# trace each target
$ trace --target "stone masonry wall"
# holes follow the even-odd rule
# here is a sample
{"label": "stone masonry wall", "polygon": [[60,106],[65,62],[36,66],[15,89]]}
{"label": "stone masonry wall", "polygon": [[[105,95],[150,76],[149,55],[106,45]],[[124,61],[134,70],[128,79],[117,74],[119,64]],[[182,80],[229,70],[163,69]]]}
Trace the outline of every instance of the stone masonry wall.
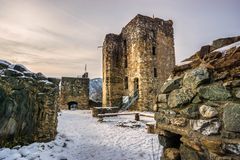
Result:
{"label": "stone masonry wall", "polygon": [[122,65],[123,61],[122,52],[121,41],[122,43],[120,36],[113,34],[107,34],[105,38],[103,46],[103,87],[102,85],[103,91],[103,98],[102,100],[103,106],[114,106],[120,104],[122,100],[123,90],[123,70]]}
{"label": "stone masonry wall", "polygon": [[[115,35],[111,34],[106,36],[103,47],[103,106],[112,106],[121,102],[123,96],[133,96],[134,91],[138,90],[139,96],[138,101],[129,109],[138,110],[152,110],[157,92],[160,87],[167,78],[173,69],[175,62],[172,21],[167,21],[157,18],[152,18],[140,15],[138,15],[122,29],[121,35]],[[154,76],[154,67],[156,71],[156,76]]]}
{"label": "stone masonry wall", "polygon": [[60,80],[53,78],[47,78],[40,73],[35,74],[31,72],[21,65],[12,65],[5,61],[0,61],[0,147],[11,147],[17,145],[23,145],[31,143],[37,141],[49,141],[54,139],[56,135],[57,121],[58,99],[59,88],[58,85]]}
{"label": "stone masonry wall", "polygon": [[240,67],[240,37],[230,37],[232,38],[221,39],[221,41],[216,40],[213,44],[207,47],[205,46],[193,56],[189,58],[187,64],[180,65],[175,67],[173,78],[166,81],[161,88],[155,108],[156,113],[155,118],[157,122],[156,127],[156,132],[159,136],[159,143],[164,146],[163,154],[161,159],[166,160],[239,160],[240,154]]}
{"label": "stone masonry wall", "polygon": [[77,109],[89,109],[89,78],[84,78],[66,77],[62,77],[61,82],[61,92],[60,97],[61,109],[69,109],[69,102],[76,102],[77,104]]}

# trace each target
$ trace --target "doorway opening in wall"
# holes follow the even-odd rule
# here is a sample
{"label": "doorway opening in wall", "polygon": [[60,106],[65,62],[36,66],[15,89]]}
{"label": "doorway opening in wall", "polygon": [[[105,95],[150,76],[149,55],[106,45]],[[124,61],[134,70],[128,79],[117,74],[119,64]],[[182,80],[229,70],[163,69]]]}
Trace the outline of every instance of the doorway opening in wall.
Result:
{"label": "doorway opening in wall", "polygon": [[76,110],[78,106],[78,103],[74,101],[71,101],[67,103],[68,105],[68,109],[71,110]]}

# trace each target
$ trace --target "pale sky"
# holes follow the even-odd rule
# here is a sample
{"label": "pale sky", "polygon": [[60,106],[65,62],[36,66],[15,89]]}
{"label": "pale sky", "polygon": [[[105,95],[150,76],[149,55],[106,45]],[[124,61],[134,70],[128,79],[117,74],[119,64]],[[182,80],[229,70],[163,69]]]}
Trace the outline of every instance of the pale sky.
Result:
{"label": "pale sky", "polygon": [[88,63],[88,70],[91,78],[102,77],[101,67],[102,57],[101,49],[96,48],[102,45],[105,35],[109,33],[114,33],[119,34],[122,28],[135,16],[139,13],[145,15],[158,17],[166,20],[172,19],[174,23],[175,49],[177,63],[191,55],[203,45],[210,43],[212,40],[223,37],[240,35],[240,0],[0,0],[0,59],[7,60],[13,63],[19,63],[24,65],[34,72],[41,72],[48,76],[74,76],[81,75],[84,71],[84,65]]}

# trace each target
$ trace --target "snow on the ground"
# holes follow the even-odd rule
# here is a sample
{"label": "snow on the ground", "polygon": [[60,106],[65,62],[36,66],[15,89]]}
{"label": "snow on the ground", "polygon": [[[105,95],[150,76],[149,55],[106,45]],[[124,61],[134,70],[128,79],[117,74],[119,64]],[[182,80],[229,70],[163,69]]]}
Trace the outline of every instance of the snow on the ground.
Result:
{"label": "snow on the ground", "polygon": [[0,149],[0,160],[150,160],[159,159],[159,154],[162,149],[159,145],[157,135],[149,134],[146,131],[145,124],[154,120],[146,117],[141,117],[141,121],[139,122],[134,121],[134,115],[111,117],[104,118],[103,122],[98,122],[98,119],[92,117],[90,111],[81,111],[77,110],[75,111],[63,111],[59,116],[58,134],[55,140],[47,143],[34,143],[30,145],[22,147],[18,146],[13,149],[4,148]]}
{"label": "snow on the ground", "polygon": [[240,41],[233,43],[229,45],[222,47],[211,52],[220,52],[224,54],[226,53],[226,51],[234,47],[239,47],[240,45]]}

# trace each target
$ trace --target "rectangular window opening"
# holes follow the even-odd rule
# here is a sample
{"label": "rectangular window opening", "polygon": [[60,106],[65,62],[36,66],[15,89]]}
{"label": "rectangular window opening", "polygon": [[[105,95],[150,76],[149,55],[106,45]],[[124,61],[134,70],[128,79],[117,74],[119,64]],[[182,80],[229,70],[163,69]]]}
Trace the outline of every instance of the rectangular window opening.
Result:
{"label": "rectangular window opening", "polygon": [[125,77],[125,83],[124,81],[125,85],[125,89],[128,89],[128,77]]}
{"label": "rectangular window opening", "polygon": [[154,45],[152,48],[152,54],[155,55],[156,55],[156,47]]}
{"label": "rectangular window opening", "polygon": [[125,68],[128,68],[128,61],[126,53],[125,56]]}
{"label": "rectangular window opening", "polygon": [[154,68],[154,77],[157,77],[157,68]]}

